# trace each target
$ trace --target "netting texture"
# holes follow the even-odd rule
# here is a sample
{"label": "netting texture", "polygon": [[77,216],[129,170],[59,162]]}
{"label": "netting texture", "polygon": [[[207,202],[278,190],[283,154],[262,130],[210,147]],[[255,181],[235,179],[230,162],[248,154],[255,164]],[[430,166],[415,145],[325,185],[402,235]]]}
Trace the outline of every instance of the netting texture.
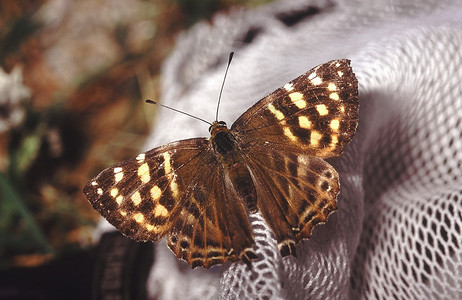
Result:
{"label": "netting texture", "polygon": [[[354,1],[281,1],[251,10],[236,10],[215,16],[212,21],[200,23],[179,37],[175,48],[163,67],[162,102],[213,122],[220,87],[229,51],[236,52],[223,93],[219,119],[230,124],[250,106],[265,95],[318,64],[340,58],[350,58],[359,82],[360,116],[358,132],[341,157],[329,160],[340,173],[341,190],[338,211],[330,216],[328,222],[315,228],[311,239],[297,245],[298,259],[291,257],[282,258],[276,248],[276,244],[262,217],[257,214],[250,216],[255,235],[259,257],[251,270],[241,261],[208,270],[192,270],[184,262],[178,261],[162,242],[157,244],[155,261],[147,286],[151,297],[161,299],[462,299],[462,4],[458,1]],[[166,110],[161,110],[146,149],[179,139],[208,135],[208,125]]]}

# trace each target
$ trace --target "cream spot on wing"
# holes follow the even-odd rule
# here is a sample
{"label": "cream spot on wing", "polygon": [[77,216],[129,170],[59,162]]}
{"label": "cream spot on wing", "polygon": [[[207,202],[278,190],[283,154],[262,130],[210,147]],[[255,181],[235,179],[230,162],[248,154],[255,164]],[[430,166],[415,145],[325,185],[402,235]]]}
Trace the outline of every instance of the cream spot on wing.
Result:
{"label": "cream spot on wing", "polygon": [[127,214],[127,212],[122,210],[120,210],[119,212],[124,218]]}
{"label": "cream spot on wing", "polygon": [[322,80],[320,77],[313,77],[315,78],[311,79],[311,83],[316,86],[322,84],[323,81]]}
{"label": "cream spot on wing", "polygon": [[293,90],[294,88],[292,83],[289,83],[285,84],[283,88],[288,92],[294,91]]}
{"label": "cream spot on wing", "polygon": [[113,188],[112,190],[111,188],[110,195],[115,198],[118,194],[118,190],[117,188]]}
{"label": "cream spot on wing", "polygon": [[290,93],[289,96],[292,102],[300,109],[305,108],[306,106],[306,101],[305,101],[302,93],[298,92],[292,92],[294,93]]}
{"label": "cream spot on wing", "polygon": [[296,135],[295,137],[289,127],[284,127],[283,131],[286,136],[292,141],[294,142],[297,141]]}
{"label": "cream spot on wing", "polygon": [[96,186],[99,184],[95,181],[94,181],[92,182],[91,183],[92,186]]}
{"label": "cream spot on wing", "polygon": [[133,219],[138,223],[143,223],[144,221],[144,215],[141,213],[137,213],[133,215]]}
{"label": "cream spot on wing", "polygon": [[311,130],[310,141],[311,145],[314,146],[318,146],[321,138],[322,138],[322,134],[315,130],[313,130],[312,132]]}
{"label": "cream spot on wing", "polygon": [[139,192],[140,191],[136,191],[131,197],[131,199],[134,205],[137,206],[140,204],[142,199],[141,200],[141,196]]}
{"label": "cream spot on wing", "polygon": [[335,134],[331,136],[331,140],[330,147],[333,151],[335,149],[338,143],[338,136],[339,135]]}
{"label": "cream spot on wing", "polygon": [[308,207],[303,213],[300,219],[301,220],[305,220],[305,218],[313,212],[316,212],[313,209]]}
{"label": "cream spot on wing", "polygon": [[217,251],[215,252],[220,252],[224,249],[220,247],[218,247],[209,246],[205,249],[207,250],[207,254],[211,253]]}
{"label": "cream spot on wing", "polygon": [[116,183],[120,182],[123,178],[124,174],[121,172],[117,173],[116,173],[114,177]]}
{"label": "cream spot on wing", "polygon": [[122,172],[123,169],[120,167],[115,167],[113,170],[115,174],[120,173],[118,172]]}
{"label": "cream spot on wing", "polygon": [[324,116],[328,114],[329,112],[326,106],[327,105],[321,104],[317,105],[316,104],[316,108],[320,116]]}
{"label": "cream spot on wing", "polygon": [[152,187],[150,192],[151,194],[151,198],[152,196],[153,201],[158,201],[160,198],[162,194],[160,188],[156,185]]}
{"label": "cream spot on wing", "polygon": [[139,162],[137,163],[141,163],[144,162],[145,158],[145,153],[143,153],[139,154],[136,158],[136,160]]}
{"label": "cream spot on wing", "polygon": [[[333,187],[329,185],[327,188],[327,189],[324,190],[327,192],[331,191],[332,188]],[[321,202],[318,204],[317,203],[318,207]],[[325,207],[320,208],[322,209]],[[329,204],[325,205],[326,206]]]}
{"label": "cream spot on wing", "polygon": [[195,215],[189,214],[188,213],[186,220],[187,223],[190,224],[194,224],[196,220],[197,219],[193,216]]}
{"label": "cream spot on wing", "polygon": [[338,71],[337,73],[339,77],[342,77],[343,76],[343,72],[342,71]]}
{"label": "cream spot on wing", "polygon": [[331,83],[328,84],[328,90],[331,91],[336,91],[337,89],[337,88],[336,84],[331,82]]}
{"label": "cream spot on wing", "polygon": [[341,65],[338,61],[335,66],[337,67],[341,67],[339,66]]}
{"label": "cream spot on wing", "polygon": [[279,120],[283,120],[284,118],[284,114],[280,111],[275,108],[273,104],[269,103],[271,104],[268,104],[268,108],[271,113]]}
{"label": "cream spot on wing", "polygon": [[150,231],[157,232],[159,229],[159,227],[156,227],[151,224],[146,224],[145,226],[148,231]]}
{"label": "cream spot on wing", "polygon": [[154,214],[156,217],[160,216],[165,217],[169,215],[169,213],[165,206],[159,204],[155,206]]}
{"label": "cream spot on wing", "polygon": [[330,121],[330,128],[334,131],[338,131],[339,129],[340,121],[338,119],[334,119]]}
{"label": "cream spot on wing", "polygon": [[345,108],[344,105],[340,105],[340,110],[343,114],[345,112]]}
{"label": "cream spot on wing", "polygon": [[119,206],[122,202],[124,198],[122,195],[120,195],[116,197],[116,201]]}
{"label": "cream spot on wing", "polygon": [[102,195],[103,194],[103,190],[100,188],[97,189],[97,194],[100,195]]}
{"label": "cream spot on wing", "polygon": [[170,154],[168,152],[164,152],[163,154],[164,162],[164,166],[165,174],[169,174],[172,171],[170,158],[171,158]]}
{"label": "cream spot on wing", "polygon": [[150,181],[149,167],[147,163],[143,163],[138,169],[138,171],[137,173],[140,179],[143,183],[146,183]]}
{"label": "cream spot on wing", "polygon": [[178,190],[178,186],[176,180],[176,176],[174,176],[171,181],[170,184],[170,188],[172,192],[172,194],[175,199],[178,198],[179,192]]}
{"label": "cream spot on wing", "polygon": [[312,126],[312,124],[310,120],[305,116],[299,116],[298,118],[300,127],[307,129],[310,129]]}
{"label": "cream spot on wing", "polygon": [[330,99],[337,101],[340,99],[338,93],[334,92],[332,92],[329,96]]}
{"label": "cream spot on wing", "polygon": [[314,72],[310,74],[309,73],[308,79],[311,80],[317,76],[318,75]]}

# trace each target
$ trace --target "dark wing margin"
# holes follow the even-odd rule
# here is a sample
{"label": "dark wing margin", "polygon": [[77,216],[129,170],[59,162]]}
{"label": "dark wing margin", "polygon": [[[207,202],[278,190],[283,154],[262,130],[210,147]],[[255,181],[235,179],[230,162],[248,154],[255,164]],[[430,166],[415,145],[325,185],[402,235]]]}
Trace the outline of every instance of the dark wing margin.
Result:
{"label": "dark wing margin", "polygon": [[271,143],[275,148],[282,149],[292,148],[293,151],[302,151],[307,154],[323,158],[337,156],[341,154],[345,145],[350,142],[356,130],[358,119],[358,83],[348,59],[330,61],[318,66],[283,86],[259,101],[244,113],[232,126],[231,130],[240,136],[242,148],[249,147],[255,143]]}

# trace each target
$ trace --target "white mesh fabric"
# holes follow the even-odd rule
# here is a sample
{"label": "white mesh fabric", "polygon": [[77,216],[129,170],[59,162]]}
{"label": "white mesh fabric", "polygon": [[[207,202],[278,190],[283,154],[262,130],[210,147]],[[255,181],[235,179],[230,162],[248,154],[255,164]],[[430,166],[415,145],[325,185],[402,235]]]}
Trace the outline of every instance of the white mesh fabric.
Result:
{"label": "white mesh fabric", "polygon": [[[298,259],[291,257],[282,259],[276,249],[275,242],[260,215],[251,215],[259,257],[250,271],[243,263],[235,263],[207,270],[191,270],[185,263],[178,261],[162,242],[157,245],[156,258],[147,287],[151,296],[161,299],[183,298],[194,299],[220,298],[225,299],[390,299],[462,299],[462,4],[458,1],[388,1],[355,1],[281,1],[250,11],[238,11],[214,17],[213,24],[202,22],[179,38],[176,47],[164,65],[162,102],[212,121],[228,53],[232,50],[236,51],[223,94],[220,118],[230,124],[258,99],[318,64],[339,58],[349,58],[359,81],[360,97],[360,121],[357,134],[342,156],[330,161],[339,172],[341,181],[338,212],[332,214],[327,223],[316,228],[311,239],[297,246]],[[159,119],[146,149],[177,139],[208,135],[206,124],[160,109]]]}

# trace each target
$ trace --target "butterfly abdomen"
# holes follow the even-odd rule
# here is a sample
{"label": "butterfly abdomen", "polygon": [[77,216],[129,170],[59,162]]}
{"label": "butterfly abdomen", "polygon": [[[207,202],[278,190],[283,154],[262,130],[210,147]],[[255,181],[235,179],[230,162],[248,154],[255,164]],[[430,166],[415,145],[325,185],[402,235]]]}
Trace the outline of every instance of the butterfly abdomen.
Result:
{"label": "butterfly abdomen", "polygon": [[251,213],[255,213],[257,210],[257,196],[255,186],[248,169],[244,164],[238,163],[240,164],[235,164],[227,168],[228,174],[233,186],[237,193],[240,199],[246,204],[247,208]]}

